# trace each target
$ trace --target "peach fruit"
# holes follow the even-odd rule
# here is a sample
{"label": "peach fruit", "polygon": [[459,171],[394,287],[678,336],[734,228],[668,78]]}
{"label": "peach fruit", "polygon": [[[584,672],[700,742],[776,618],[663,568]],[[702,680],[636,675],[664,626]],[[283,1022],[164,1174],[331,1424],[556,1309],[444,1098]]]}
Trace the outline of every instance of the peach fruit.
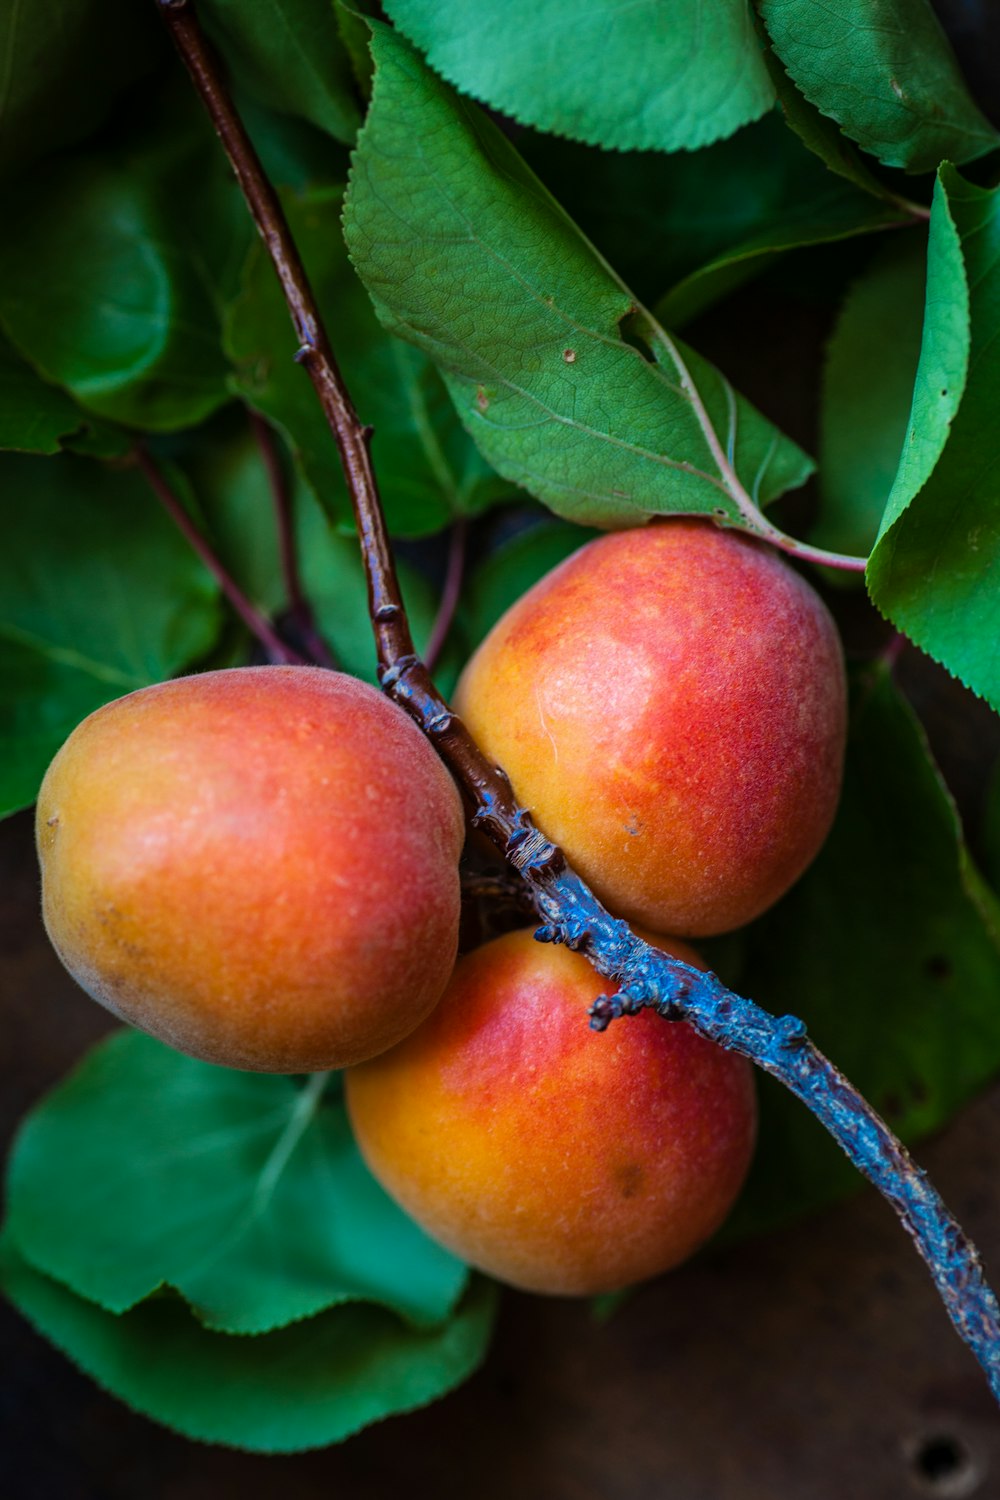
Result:
{"label": "peach fruit", "polygon": [[793,883],[819,850],[834,816],[841,779],[845,731],[845,680],[841,648],[833,622],[818,595],[772,548],[704,520],[675,519],[642,529],[610,534],[587,544],[528,591],[496,625],[466,666],[454,702],[480,746],[509,773],[516,794],[602,899],[619,915],[661,932],[705,935],[737,928],[766,909]]}
{"label": "peach fruit", "polygon": [[[611,1290],[660,1273],[688,1257],[720,1224],[742,1184],[752,1152],[756,1117],[752,1069],[745,1059],[716,1047],[683,1023],[669,1023],[649,1012],[616,1023],[600,1036],[587,1027],[586,1009],[601,994],[602,980],[578,953],[537,943],[527,931],[500,937],[462,958],[440,1004],[423,1024],[396,1048],[346,1073],[347,1107],[362,1154],[378,1181],[428,1233],[472,1264],[519,1288],[555,1294],[587,1294]],[[680,942],[655,940],[684,962],[699,963]]]}
{"label": "peach fruit", "polygon": [[79,725],[56,756],[41,787],[36,820],[46,927],[60,957],[84,989],[114,1012],[186,1053],[234,1068],[273,1072],[321,1070],[355,1063],[396,1043],[434,1007],[455,965],[460,900],[458,860],[463,840],[463,814],[457,790],[432,749],[406,715],[373,688],[343,674],[315,668],[275,666],[209,672],[142,689],[99,709]]}

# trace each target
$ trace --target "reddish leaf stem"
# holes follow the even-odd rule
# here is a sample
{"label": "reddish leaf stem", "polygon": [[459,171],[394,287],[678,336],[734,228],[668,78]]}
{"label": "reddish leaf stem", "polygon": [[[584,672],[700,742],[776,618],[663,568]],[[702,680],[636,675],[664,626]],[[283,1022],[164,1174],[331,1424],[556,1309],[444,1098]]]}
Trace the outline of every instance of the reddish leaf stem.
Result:
{"label": "reddish leaf stem", "polygon": [[446,570],[438,611],[424,654],[424,661],[428,671],[433,672],[449,634],[460,598],[464,576],[466,556],[467,526],[464,517],[458,517],[453,523],[450,534]]}
{"label": "reddish leaf stem", "polygon": [[135,459],[145,478],[165,510],[193,550],[218,583],[225,598],[249,630],[264,648],[271,664],[305,664],[306,659],[281,640],[269,621],[249,600],[223,565],[205,538],[195,525],[185,508],[146,449],[138,445],[134,450]]}
{"label": "reddish leaf stem", "polygon": [[311,605],[304,591],[299,567],[298,550],[294,533],[292,499],[286,475],[271,428],[258,413],[248,408],[249,417],[268,478],[274,505],[281,567],[292,621],[304,646],[315,663],[330,668],[338,666],[333,654],[317,627]]}

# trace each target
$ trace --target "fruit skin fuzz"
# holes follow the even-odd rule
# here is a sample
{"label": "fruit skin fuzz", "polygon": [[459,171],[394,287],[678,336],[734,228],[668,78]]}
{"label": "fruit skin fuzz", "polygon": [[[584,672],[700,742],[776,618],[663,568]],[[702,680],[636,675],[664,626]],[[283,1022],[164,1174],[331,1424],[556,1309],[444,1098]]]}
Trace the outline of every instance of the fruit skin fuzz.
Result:
{"label": "fruit skin fuzz", "polygon": [[[585,958],[564,948],[538,944],[528,930],[494,940],[462,958],[440,1004],[424,1024],[393,1050],[346,1073],[346,1097],[353,1128],[367,1165],[389,1193],[435,1238],[482,1270],[523,1290],[579,1296],[613,1290],[668,1270],[692,1254],[722,1222],[742,1185],[752,1153],[757,1117],[751,1064],[699,1036],[691,1027],[647,1013],[600,1035],[587,1028],[587,1010],[601,992],[602,981]],[[701,962],[683,943],[657,938],[656,944],[689,964]]]}
{"label": "fruit skin fuzz", "polygon": [[139,690],[100,709],[79,725],[53,760],[39,793],[37,829],[46,929],[62,961],[86,991],[118,1015],[192,1056],[239,1069],[287,1073],[343,1067],[390,1047],[416,1026],[436,1003],[454,967],[460,904],[458,861],[465,833],[460,797],[436,754],[407,716],[372,687],[343,674],[311,667],[273,666],[208,672]]}
{"label": "fruit skin fuzz", "polygon": [[601,899],[618,915],[658,931],[698,937],[744,925],[776,901],[812,861],[829,831],[839,798],[846,731],[846,684],[841,646],[833,621],[815,590],[770,547],[702,520],[674,519],[645,528],[606,535],[586,545],[528,591],[500,620],[472,658],[459,683],[454,703],[476,741],[509,774],[517,797]]}

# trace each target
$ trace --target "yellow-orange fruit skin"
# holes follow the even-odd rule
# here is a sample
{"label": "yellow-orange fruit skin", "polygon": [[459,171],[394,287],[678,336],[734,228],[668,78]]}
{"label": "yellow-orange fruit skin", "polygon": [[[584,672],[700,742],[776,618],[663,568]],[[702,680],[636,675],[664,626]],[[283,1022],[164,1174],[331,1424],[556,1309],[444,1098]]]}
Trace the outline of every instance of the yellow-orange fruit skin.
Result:
{"label": "yellow-orange fruit skin", "polygon": [[818,852],[833,819],[841,781],[846,715],[845,678],[840,641],[827,610],[813,589],[771,548],[706,521],[680,519],[591,541],[527,592],[496,625],[467,665],[456,694],[455,705],[483,750],[509,773],[517,796],[612,910],[655,931],[697,936],[732,930],[758,915],[783,894]]}
{"label": "yellow-orange fruit skin", "polygon": [[122,1017],[190,1055],[240,1069],[293,1073],[345,1066],[391,1046],[419,1023],[438,1000],[454,965],[460,904],[457,863],[464,835],[458,792],[431,748],[405,714],[368,685],[339,673],[304,667],[258,667],[206,673],[139,690],[96,711],[76,729],[51,763],[39,795],[37,821],[45,923],[57,953],[86,991]]}
{"label": "yellow-orange fruit skin", "polygon": [[[665,1271],[688,1257],[721,1223],[742,1184],[752,1152],[756,1117],[752,1070],[746,1061],[711,1044],[685,1025],[644,1013],[597,1034],[588,1028],[587,1007],[601,994],[602,980],[580,954],[535,942],[530,932],[514,932],[462,957],[439,1006],[422,1026],[395,1049],[346,1073],[347,1106],[362,1154],[376,1178],[428,1233],[475,1266],[514,1286],[543,1293],[582,1295],[612,1290]],[[699,962],[685,945],[658,938],[658,944],[686,962]]]}

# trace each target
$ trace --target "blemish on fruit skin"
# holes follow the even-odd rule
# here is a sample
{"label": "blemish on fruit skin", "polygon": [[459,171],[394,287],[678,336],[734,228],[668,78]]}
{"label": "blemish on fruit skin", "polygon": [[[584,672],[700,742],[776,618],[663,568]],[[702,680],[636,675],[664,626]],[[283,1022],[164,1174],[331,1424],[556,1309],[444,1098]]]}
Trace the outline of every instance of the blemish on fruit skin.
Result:
{"label": "blemish on fruit skin", "polygon": [[645,1172],[642,1166],[636,1162],[620,1164],[615,1168],[614,1175],[621,1192],[623,1198],[627,1200],[637,1197],[644,1185]]}

